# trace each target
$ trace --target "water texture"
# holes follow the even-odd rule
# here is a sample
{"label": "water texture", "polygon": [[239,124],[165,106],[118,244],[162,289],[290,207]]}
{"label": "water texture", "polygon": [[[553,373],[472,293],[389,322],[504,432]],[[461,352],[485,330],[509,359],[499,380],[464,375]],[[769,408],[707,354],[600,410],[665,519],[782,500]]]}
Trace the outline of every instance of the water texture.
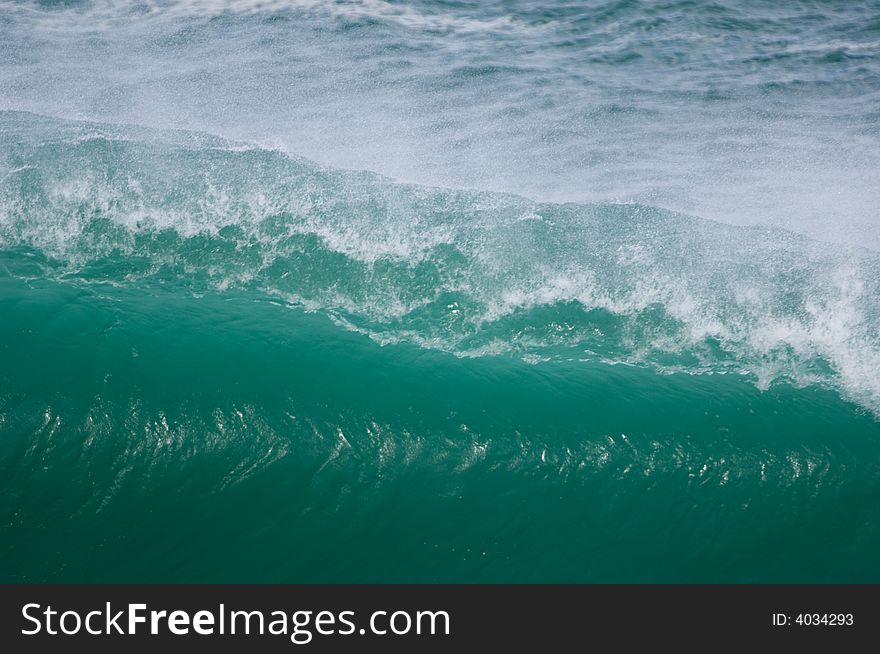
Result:
{"label": "water texture", "polygon": [[649,2],[193,2],[0,2],[0,581],[569,582],[880,582],[880,96],[880,7],[877,3]]}

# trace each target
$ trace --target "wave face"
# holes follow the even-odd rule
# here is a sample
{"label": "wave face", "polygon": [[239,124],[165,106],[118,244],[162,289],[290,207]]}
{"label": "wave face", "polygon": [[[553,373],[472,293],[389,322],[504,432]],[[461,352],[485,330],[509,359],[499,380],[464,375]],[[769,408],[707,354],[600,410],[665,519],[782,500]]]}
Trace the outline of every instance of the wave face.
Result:
{"label": "wave face", "polygon": [[[329,170],[287,155],[200,135],[56,120],[8,111],[2,115],[2,212],[0,421],[7,579],[570,580],[788,579],[840,547],[874,552],[878,508],[870,499],[878,481],[878,257],[870,251],[831,246],[778,230],[732,227],[640,205],[553,205],[507,195],[402,185],[373,174]],[[811,568],[810,578],[861,578],[866,560],[855,557]],[[778,551],[791,533],[807,531],[795,550]],[[226,560],[238,551],[261,553],[254,560]],[[649,531],[656,552],[643,551]]]}
{"label": "wave face", "polygon": [[295,0],[110,2],[0,3],[0,581],[537,582],[880,582],[880,245],[878,225],[880,44],[876,3],[792,3],[781,9],[753,2],[317,2]]}

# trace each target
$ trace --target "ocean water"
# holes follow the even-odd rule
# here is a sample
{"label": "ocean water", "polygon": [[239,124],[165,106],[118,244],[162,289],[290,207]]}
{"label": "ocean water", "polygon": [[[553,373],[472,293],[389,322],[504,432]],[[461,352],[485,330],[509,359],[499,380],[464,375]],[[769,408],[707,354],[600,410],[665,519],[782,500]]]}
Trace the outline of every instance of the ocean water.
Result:
{"label": "ocean water", "polygon": [[880,10],[878,2],[638,1],[190,2],[0,2],[0,580],[147,582],[880,582]]}

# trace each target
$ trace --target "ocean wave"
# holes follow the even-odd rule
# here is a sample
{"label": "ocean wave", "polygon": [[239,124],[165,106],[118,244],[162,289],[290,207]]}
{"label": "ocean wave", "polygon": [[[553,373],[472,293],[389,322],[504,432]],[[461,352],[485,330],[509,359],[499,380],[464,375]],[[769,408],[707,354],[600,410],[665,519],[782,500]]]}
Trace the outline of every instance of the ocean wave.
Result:
{"label": "ocean wave", "polygon": [[[801,571],[787,555],[757,570],[722,567],[751,543],[756,523],[770,539],[785,538],[821,517],[815,535],[872,553],[877,534],[863,527],[876,509],[868,500],[878,480],[877,421],[831,391],[778,384],[763,392],[737,375],[656,374],[641,367],[556,359],[535,366],[499,354],[492,342],[474,356],[453,357],[406,342],[387,348],[335,325],[319,312],[286,311],[254,289],[182,293],[174,274],[147,282],[95,283],[78,278],[0,275],[0,481],[5,530],[14,546],[0,562],[0,577],[13,581],[175,579],[214,580],[239,575],[269,581],[432,580],[438,557],[452,561],[439,579],[500,581],[693,580],[736,580],[745,574],[784,580]],[[835,568],[809,567],[812,580],[858,580],[877,572],[836,557]],[[532,553],[549,534],[557,537],[549,547],[566,555],[564,567],[534,566]],[[663,551],[664,565],[631,566],[645,551],[637,529],[647,529]],[[747,535],[719,551],[712,537],[725,529]],[[694,553],[679,547],[684,542],[716,564],[708,573],[693,568]],[[583,543],[596,538],[601,549],[620,558],[583,556]],[[93,556],[118,549],[127,567]],[[511,570],[526,539],[530,563]],[[327,567],[316,565],[333,545],[341,550]],[[226,553],[240,565],[234,572],[216,565]],[[150,547],[131,555],[132,534]],[[839,529],[823,529],[826,520],[838,520]]]}
{"label": "ocean wave", "polygon": [[830,387],[875,412],[880,407],[880,257],[871,251],[823,243],[780,230],[734,227],[637,204],[550,204],[511,195],[400,184],[372,173],[333,170],[285,154],[198,134],[54,120],[4,111],[0,179],[0,239],[6,270],[15,276],[122,285],[165,284],[190,294],[244,289],[305,310],[327,314],[339,324],[384,344],[409,342],[467,357],[504,354],[530,361],[585,360],[630,363],[664,371],[721,372],[745,375],[764,390],[777,382]]}

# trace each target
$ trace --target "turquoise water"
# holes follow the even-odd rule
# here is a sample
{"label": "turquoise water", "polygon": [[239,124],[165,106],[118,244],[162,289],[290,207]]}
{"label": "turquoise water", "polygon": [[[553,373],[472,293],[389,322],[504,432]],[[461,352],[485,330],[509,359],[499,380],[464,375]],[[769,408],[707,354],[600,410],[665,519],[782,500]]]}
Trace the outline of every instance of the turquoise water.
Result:
{"label": "turquoise water", "polygon": [[0,5],[0,384],[0,577],[3,581],[568,582],[880,582],[880,243],[877,239],[880,7],[870,3],[598,3],[193,3],[7,3]]}

